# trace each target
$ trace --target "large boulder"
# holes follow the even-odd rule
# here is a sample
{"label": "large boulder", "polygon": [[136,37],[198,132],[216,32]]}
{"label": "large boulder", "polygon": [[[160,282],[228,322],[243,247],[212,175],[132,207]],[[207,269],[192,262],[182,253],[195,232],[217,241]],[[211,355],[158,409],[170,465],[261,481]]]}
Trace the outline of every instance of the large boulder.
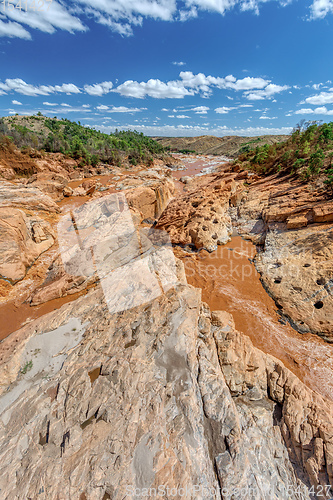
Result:
{"label": "large boulder", "polygon": [[229,241],[232,230],[230,217],[228,213],[230,196],[232,191],[232,187],[231,183],[226,184],[224,181],[219,180],[205,187],[193,191],[181,197],[173,199],[161,216],[156,227],[165,230],[169,233],[171,240],[174,244],[187,245],[193,245],[198,249],[205,249],[211,252],[215,250],[218,244],[224,244]]}
{"label": "large boulder", "polygon": [[36,216],[27,217],[22,210],[10,208],[0,208],[0,277],[15,282],[24,278],[27,270],[41,254],[50,248],[54,242],[53,232],[49,224]]}

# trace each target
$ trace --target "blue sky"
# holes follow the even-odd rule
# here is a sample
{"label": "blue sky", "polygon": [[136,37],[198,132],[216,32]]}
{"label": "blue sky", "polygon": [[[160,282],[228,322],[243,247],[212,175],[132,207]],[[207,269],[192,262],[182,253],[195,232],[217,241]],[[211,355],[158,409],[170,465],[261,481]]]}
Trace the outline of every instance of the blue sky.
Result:
{"label": "blue sky", "polygon": [[0,115],[42,113],[48,116],[65,117],[106,132],[117,129],[135,129],[149,135],[184,136],[207,135],[254,135],[288,133],[294,125],[302,119],[331,121],[333,113],[332,36],[333,14],[333,0],[80,0],[76,1],[16,0],[3,0],[0,4]]}

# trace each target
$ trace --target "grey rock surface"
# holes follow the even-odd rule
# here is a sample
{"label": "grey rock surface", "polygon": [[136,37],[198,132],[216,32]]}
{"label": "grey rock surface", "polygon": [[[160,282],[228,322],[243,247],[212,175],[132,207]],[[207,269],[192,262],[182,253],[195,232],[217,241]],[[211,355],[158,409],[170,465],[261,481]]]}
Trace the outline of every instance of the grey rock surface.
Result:
{"label": "grey rock surface", "polygon": [[[249,339],[236,331],[229,314],[221,312],[212,313],[201,301],[200,291],[186,284],[180,275],[180,284],[152,301],[127,311],[110,314],[100,288],[23,328],[14,334],[21,339],[16,348],[3,354],[0,375],[2,383],[0,430],[1,439],[0,466],[1,499],[54,499],[85,498],[89,500],[136,498],[150,490],[152,498],[158,498],[153,489],[164,488],[164,498],[212,499],[229,498],[269,499],[310,498],[306,487],[332,482],[332,407],[307,388],[278,361],[254,348]],[[73,323],[73,318],[86,328],[78,345],[68,345],[58,368],[42,378],[37,368],[23,393],[11,403],[8,396],[29,373],[21,373],[26,347],[47,332],[56,336],[59,328]],[[44,376],[48,369],[43,365],[41,371]]]}

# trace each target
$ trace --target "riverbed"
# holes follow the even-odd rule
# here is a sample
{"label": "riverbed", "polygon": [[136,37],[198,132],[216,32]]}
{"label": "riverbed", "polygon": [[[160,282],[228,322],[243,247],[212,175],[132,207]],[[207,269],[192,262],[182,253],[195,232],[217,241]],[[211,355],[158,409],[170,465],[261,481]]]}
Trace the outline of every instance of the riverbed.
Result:
{"label": "riverbed", "polygon": [[[215,252],[209,253],[204,250],[192,253],[179,248],[174,249],[175,253],[184,263],[188,283],[202,289],[202,297],[212,310],[226,310],[232,314],[237,329],[250,337],[254,345],[261,350],[278,358],[307,385],[327,398],[333,400],[333,347],[315,335],[309,334],[302,335],[295,331],[281,316],[275,303],[262,286],[259,275],[252,261],[257,251],[253,244],[236,235],[226,245],[220,246]],[[73,300],[86,291],[71,295],[31,308],[28,303],[20,304],[13,302],[0,306],[0,320],[3,324],[1,339],[25,324]],[[176,155],[183,165],[183,170],[173,170],[172,175],[177,187],[176,197],[182,195],[181,177],[196,177],[222,170],[227,158],[195,155]],[[67,197],[60,203],[63,213],[88,200],[77,197]],[[114,178],[110,176],[101,176],[100,181],[106,188]],[[77,183],[73,182],[71,187],[75,189]]]}

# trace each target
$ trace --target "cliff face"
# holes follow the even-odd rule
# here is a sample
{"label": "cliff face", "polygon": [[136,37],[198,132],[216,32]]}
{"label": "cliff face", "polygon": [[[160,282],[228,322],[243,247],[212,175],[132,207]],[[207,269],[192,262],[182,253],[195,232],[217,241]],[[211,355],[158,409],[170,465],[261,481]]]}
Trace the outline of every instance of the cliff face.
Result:
{"label": "cliff face", "polygon": [[257,180],[244,190],[231,212],[234,225],[242,235],[262,245],[256,257],[256,265],[262,277],[263,284],[281,307],[283,314],[290,319],[294,327],[302,333],[311,331],[332,343],[333,303],[332,293],[333,259],[333,202],[328,198],[326,187],[307,184],[293,178],[273,176],[261,180]]}
{"label": "cliff face", "polygon": [[[112,316],[106,307],[101,290],[94,291],[16,333],[21,342],[11,353],[3,354],[1,374],[2,388],[10,382],[9,389],[2,394],[1,437],[1,492],[3,498],[90,498],[134,498],[133,489],[166,487],[187,490],[186,498],[228,498],[232,493],[241,498],[238,488],[246,492],[246,498],[299,498],[297,492],[302,491],[302,498],[310,498],[306,488],[313,484],[328,484],[332,479],[332,407],[306,387],[277,360],[256,350],[249,340],[235,330],[232,319],[227,313],[210,311],[200,300],[200,292],[185,283],[179,266],[179,284],[172,290],[148,304]],[[43,364],[43,341],[48,330],[47,351],[63,358],[58,365]],[[29,370],[22,370],[31,359],[34,366]],[[61,334],[68,339],[61,344]],[[34,341],[41,347],[36,351]]]}

